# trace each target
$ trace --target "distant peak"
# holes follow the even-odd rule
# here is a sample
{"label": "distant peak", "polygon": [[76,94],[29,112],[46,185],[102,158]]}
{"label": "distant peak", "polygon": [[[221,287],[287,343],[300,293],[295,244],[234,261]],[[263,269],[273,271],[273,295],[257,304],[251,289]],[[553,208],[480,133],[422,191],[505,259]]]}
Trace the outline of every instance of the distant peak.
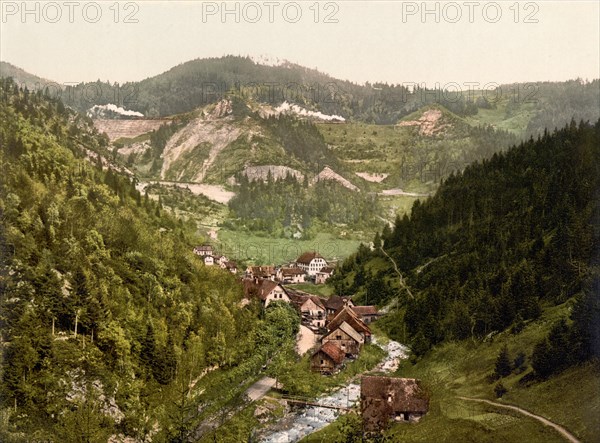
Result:
{"label": "distant peak", "polygon": [[282,66],[290,62],[286,61],[288,60],[277,58],[279,57],[275,57],[268,55],[263,54],[256,56],[249,56],[252,61],[256,64],[267,66]]}

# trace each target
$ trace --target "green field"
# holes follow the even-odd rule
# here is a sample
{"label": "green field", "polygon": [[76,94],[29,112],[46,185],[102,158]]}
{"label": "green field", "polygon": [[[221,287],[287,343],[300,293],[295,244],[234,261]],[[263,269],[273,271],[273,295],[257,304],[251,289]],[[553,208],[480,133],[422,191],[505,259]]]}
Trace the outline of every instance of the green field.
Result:
{"label": "green field", "polygon": [[482,125],[487,124],[492,125],[496,128],[506,130],[511,132],[518,136],[522,136],[525,132],[529,123],[533,116],[538,112],[534,103],[524,103],[520,106],[514,109],[510,110],[510,104],[508,99],[500,99],[496,104],[496,108],[488,109],[479,109],[476,115],[466,117],[465,119],[469,124],[476,125]]}
{"label": "green field", "polygon": [[302,284],[285,285],[288,287],[306,292],[312,294],[320,296],[327,297],[331,296],[334,292],[332,287],[324,284],[317,285],[310,283],[304,283]]}
{"label": "green field", "polygon": [[[482,398],[521,407],[561,425],[584,442],[596,442],[600,434],[600,372],[597,364],[592,363],[570,369],[546,381],[530,380],[532,371],[529,360],[534,344],[545,336],[555,321],[568,315],[570,303],[547,309],[539,320],[529,323],[520,334],[512,334],[508,331],[496,335],[483,343],[470,341],[449,343],[436,348],[415,364],[405,361],[395,375],[403,377],[416,377],[423,381],[432,395],[429,413],[417,424],[397,424],[389,431],[392,441],[417,442],[556,442],[566,441],[555,430],[521,414],[492,406],[460,399],[459,397]],[[491,379],[496,358],[500,350],[506,344],[512,360],[520,350],[526,354],[525,371],[518,373],[514,372],[500,381],[508,391],[501,399],[496,399],[494,387],[498,381]],[[339,436],[338,425],[334,424],[307,438],[302,442],[333,441]]]}
{"label": "green field", "polygon": [[262,265],[272,264],[281,265],[297,259],[300,254],[307,251],[317,251],[329,261],[340,261],[355,252],[360,243],[358,239],[349,239],[339,238],[327,233],[318,233],[313,240],[293,240],[289,239],[264,237],[251,233],[221,229],[218,233],[217,247],[221,253],[231,258],[251,264]]}

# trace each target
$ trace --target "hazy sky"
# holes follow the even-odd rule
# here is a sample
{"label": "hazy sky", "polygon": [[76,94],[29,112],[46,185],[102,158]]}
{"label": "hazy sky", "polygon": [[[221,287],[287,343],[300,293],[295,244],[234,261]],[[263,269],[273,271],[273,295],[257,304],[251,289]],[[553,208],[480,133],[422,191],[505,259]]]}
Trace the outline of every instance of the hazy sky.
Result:
{"label": "hazy sky", "polygon": [[[470,2],[339,1],[335,2],[219,2],[145,1],[141,2],[87,1],[26,2],[25,12],[22,1],[2,1],[0,58],[39,76],[62,82],[102,80],[120,81],[138,80],[161,73],[178,64],[192,59],[225,55],[262,55],[289,60],[330,74],[335,77],[360,82],[386,81],[390,83],[424,82],[429,86],[454,82],[505,83],[514,81],[563,80],[579,77],[590,79],[600,77],[600,1]],[[232,12],[222,16],[225,7]]]}

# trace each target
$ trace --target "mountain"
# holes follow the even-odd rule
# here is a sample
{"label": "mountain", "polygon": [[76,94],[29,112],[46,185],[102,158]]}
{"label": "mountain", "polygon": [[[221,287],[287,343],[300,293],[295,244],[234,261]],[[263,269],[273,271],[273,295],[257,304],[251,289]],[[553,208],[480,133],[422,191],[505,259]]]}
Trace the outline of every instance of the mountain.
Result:
{"label": "mountain", "polygon": [[[238,174],[254,177],[258,168],[269,168],[278,175],[278,168],[299,177],[318,174],[325,165],[339,166],[337,158],[331,154],[318,129],[310,119],[299,119],[292,113],[284,113],[264,104],[244,101],[236,96],[166,120],[131,120],[131,126],[137,128],[147,128],[149,123],[154,122],[155,128],[160,121],[163,128],[131,138],[121,137],[115,141],[120,157],[137,171],[143,177],[174,181],[225,185],[235,183]],[[114,127],[106,119],[99,122],[113,133],[123,127],[123,120],[114,120]]]}
{"label": "mountain", "polygon": [[[567,124],[571,118],[595,121],[599,118],[600,80],[584,81],[579,79],[563,82],[540,82],[499,85],[494,90],[465,88],[457,91],[454,83],[451,91],[438,86],[368,83],[362,85],[334,78],[324,73],[287,62],[276,64],[263,64],[250,58],[230,55],[218,58],[197,59],[183,63],[161,74],[139,81],[120,84],[97,81],[67,87],[62,96],[65,104],[85,113],[95,105],[103,106],[112,105],[143,114],[147,118],[165,117],[192,111],[235,94],[245,99],[265,103],[277,107],[284,103],[301,106],[309,111],[339,116],[347,120],[380,125],[395,124],[398,120],[423,107],[438,104],[475,125],[492,125],[499,129],[510,131],[521,138],[539,134],[547,127],[551,129]],[[4,62],[3,71],[22,79],[32,75]],[[32,85],[38,78],[32,76]]]}
{"label": "mountain", "polygon": [[11,77],[21,87],[25,86],[31,91],[36,91],[47,87],[51,89],[50,94],[57,94],[59,89],[62,90],[64,87],[57,82],[39,77],[33,74],[27,72],[22,69],[7,62],[0,61],[0,77]]}
{"label": "mountain", "polygon": [[[595,124],[573,122],[565,128],[543,135],[453,174],[443,182],[433,197],[414,203],[410,216],[398,217],[393,229],[387,228],[375,237],[373,250],[363,247],[343,264],[333,280],[336,290],[343,294],[359,293],[358,299],[384,304],[394,301],[399,308],[394,329],[404,323],[414,351],[420,355],[440,342],[480,337],[511,327],[519,328],[522,323],[538,317],[544,308],[571,300],[590,315],[576,319],[572,332],[560,332],[568,335],[574,354],[570,354],[574,362],[594,355],[599,317],[594,281],[598,279],[600,240],[598,225],[600,218],[600,121]],[[579,328],[588,327],[585,335]]]}

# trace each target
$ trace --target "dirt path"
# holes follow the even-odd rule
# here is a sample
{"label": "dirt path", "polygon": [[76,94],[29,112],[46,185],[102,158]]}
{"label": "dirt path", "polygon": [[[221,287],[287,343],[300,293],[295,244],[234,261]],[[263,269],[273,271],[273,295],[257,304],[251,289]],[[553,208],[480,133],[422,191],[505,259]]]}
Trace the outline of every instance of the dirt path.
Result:
{"label": "dirt path", "polygon": [[406,291],[413,300],[415,298],[414,297],[407,284],[406,284],[403,276],[399,270],[396,263],[393,259],[383,248],[383,246],[380,246],[380,249],[384,254],[392,263],[394,267],[395,271],[399,277],[399,281],[402,288],[406,290]]}
{"label": "dirt path", "polygon": [[315,333],[305,325],[301,325],[297,337],[297,344],[296,346],[298,354],[301,356],[314,347],[317,343],[317,338]]}
{"label": "dirt path", "polygon": [[569,441],[572,443],[580,443],[580,441],[568,431],[561,426],[541,416],[532,413],[522,408],[515,406],[499,403],[484,399],[473,398],[467,397],[458,397],[458,398],[469,401],[473,401],[482,403],[486,403],[498,407],[513,410],[542,422],[544,424],[553,428]]}
{"label": "dirt path", "polygon": [[259,380],[247,389],[246,394],[251,401],[255,401],[260,399],[275,385],[276,379],[269,377],[264,377]]}

